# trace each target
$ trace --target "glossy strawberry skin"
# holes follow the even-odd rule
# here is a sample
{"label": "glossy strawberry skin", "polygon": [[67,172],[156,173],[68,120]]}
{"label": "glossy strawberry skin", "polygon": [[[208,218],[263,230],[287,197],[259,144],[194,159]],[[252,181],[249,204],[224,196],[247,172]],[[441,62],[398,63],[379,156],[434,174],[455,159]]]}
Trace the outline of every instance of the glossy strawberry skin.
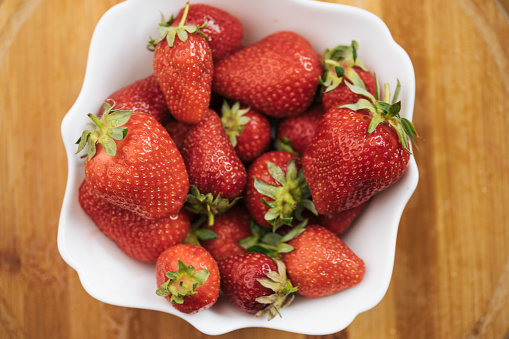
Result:
{"label": "glossy strawberry skin", "polygon": [[181,150],[183,145],[183,143],[186,137],[188,132],[192,125],[186,124],[177,120],[173,119],[171,119],[165,123],[164,126],[167,131],[179,150]]}
{"label": "glossy strawberry skin", "polygon": [[402,146],[394,129],[386,123],[381,123],[372,134],[366,133],[371,120],[368,111],[363,110],[356,112],[346,108],[333,108],[325,113],[321,121],[312,144],[307,148],[302,159],[302,165],[305,177],[310,189],[318,214],[338,213],[352,208],[366,201],[374,195],[393,184],[402,176],[406,169],[410,155]]}
{"label": "glossy strawberry skin", "polygon": [[[261,226],[268,228],[272,228],[272,226],[264,217],[269,208],[261,202],[263,198],[267,201],[272,201],[273,199],[258,192],[254,185],[254,178],[258,179],[273,185],[280,186],[280,185],[271,175],[267,169],[267,162],[271,162],[279,166],[285,174],[288,162],[292,159],[297,157],[294,154],[282,151],[271,151],[263,154],[252,162],[248,171],[248,176],[244,198],[245,204],[253,219]],[[300,169],[300,163],[297,161],[297,168]]]}
{"label": "glossy strawberry skin", "polygon": [[271,140],[271,128],[269,120],[262,114],[254,110],[251,110],[244,115],[251,120],[245,125],[243,130],[237,138],[237,145],[235,146],[235,150],[240,159],[245,163],[249,163],[269,149]]}
{"label": "glossy strawberry skin", "polygon": [[165,250],[159,257],[156,263],[155,270],[157,286],[159,286],[168,280],[165,274],[169,271],[178,271],[178,259],[187,265],[193,265],[196,271],[202,270],[206,270],[210,271],[210,275],[204,284],[196,288],[196,293],[183,297],[184,301],[183,304],[177,304],[170,301],[171,295],[166,297],[171,303],[171,305],[181,312],[188,314],[193,314],[211,307],[217,300],[219,296],[220,282],[220,276],[217,263],[211,255],[201,246],[189,244],[178,244]]}
{"label": "glossy strawberry skin", "polygon": [[153,65],[154,73],[158,80],[165,97],[170,112],[174,118],[185,123],[194,124],[201,120],[206,113],[210,102],[213,68],[212,53],[205,39],[197,34],[189,34],[188,39],[184,42],[177,37],[174,42],[174,46],[170,47],[165,39],[158,43],[154,51]]}
{"label": "glossy strawberry skin", "polygon": [[276,133],[276,138],[281,141],[287,139],[294,151],[302,155],[307,147],[312,141],[321,118],[325,112],[324,107],[319,103],[313,105],[303,113],[297,116],[281,119],[278,123]]}
{"label": "glossy strawberry skin", "polygon": [[133,113],[128,122],[124,125],[128,130],[126,137],[120,141],[116,141],[117,151],[115,156],[108,155],[100,144],[97,145],[97,152],[91,159],[87,159],[85,165],[85,177],[95,192],[112,204],[131,211],[147,219],[155,219],[177,212],[182,208],[189,190],[189,180],[184,162],[176,146],[163,126],[156,121],[152,116],[140,113]]}
{"label": "glossy strawberry skin", "polygon": [[155,263],[160,254],[167,248],[181,242],[190,230],[190,221],[187,213],[182,210],[174,214],[155,220],[151,220],[145,219],[134,213],[114,205],[102,198],[93,191],[86,180],[80,185],[79,192],[79,202],[81,207],[103,234],[113,241],[125,254],[132,258],[142,262]]}
{"label": "glossy strawberry skin", "polygon": [[[352,104],[357,103],[360,99],[364,97],[351,91],[345,83],[345,81],[352,82],[344,77],[343,81],[334,89],[328,92],[323,93],[322,99],[322,103],[326,110],[343,105],[348,104]],[[376,94],[376,84],[374,75],[370,71],[364,70],[358,66],[352,66],[353,70],[357,73],[362,81],[363,81],[367,91],[374,95]]]}
{"label": "glossy strawberry skin", "polygon": [[368,203],[368,201],[366,201],[357,206],[347,210],[337,213],[331,213],[324,215],[319,215],[319,224],[324,227],[328,229],[337,235],[341,235],[348,229],[364,210]]}
{"label": "glossy strawberry skin", "polygon": [[[170,115],[164,95],[154,74],[151,74],[150,76],[136,81],[120,89],[109,95],[107,99],[111,99],[115,101],[117,109],[130,110],[137,113],[144,113],[153,116],[159,123],[163,123],[169,119]],[[101,105],[98,116],[102,116],[104,110]]]}
{"label": "glossy strawberry skin", "polygon": [[306,230],[295,238],[291,240],[288,244],[295,247],[293,251],[284,255],[283,260],[286,266],[288,275],[294,285],[299,287],[297,293],[307,297],[314,298],[320,297],[332,294],[353,286],[361,282],[364,276],[365,270],[365,264],[342,240],[333,233],[325,228],[317,225],[308,225]]}
{"label": "glossy strawberry skin", "polygon": [[241,102],[270,116],[279,117],[293,116],[302,113],[312,103],[322,70],[318,55],[307,40],[294,32],[281,31],[270,35],[263,39],[242,49],[223,59],[217,63],[214,70],[213,85],[214,91],[227,98]]}
{"label": "glossy strawberry skin", "polygon": [[[205,22],[207,24],[201,31],[208,37],[207,42],[211,48],[213,60],[215,62],[231,54],[242,46],[243,28],[241,23],[236,17],[225,11],[216,7],[205,4],[190,4],[186,23],[191,25],[202,26]],[[178,25],[185,9],[181,9],[174,19],[173,24]]]}
{"label": "glossy strawberry skin", "polygon": [[[217,235],[217,239],[207,240],[200,240],[202,246],[208,250],[214,258],[218,261],[234,255],[246,254],[248,251],[237,244],[241,240],[251,236],[250,227],[250,217],[248,212],[241,202],[238,202],[235,206],[223,214],[216,216],[213,227],[210,229]],[[202,227],[209,229],[209,225],[205,222]]]}
{"label": "glossy strawberry skin", "polygon": [[231,256],[218,262],[221,278],[221,289],[229,301],[238,308],[250,314],[254,314],[264,308],[266,305],[260,303],[255,300],[256,298],[273,294],[274,292],[268,288],[262,286],[256,279],[261,278],[265,278],[267,273],[271,271],[277,272],[277,267],[273,260],[265,254],[257,253],[250,253],[246,254]]}
{"label": "glossy strawberry skin", "polygon": [[202,194],[211,193],[216,196],[220,193],[222,198],[231,199],[238,197],[243,193],[246,182],[246,169],[236,154],[232,145],[224,130],[223,126],[219,117],[214,111],[209,109],[204,119],[190,129],[187,136],[184,141],[182,149],[182,155],[186,165],[189,175],[190,184],[196,186]]}

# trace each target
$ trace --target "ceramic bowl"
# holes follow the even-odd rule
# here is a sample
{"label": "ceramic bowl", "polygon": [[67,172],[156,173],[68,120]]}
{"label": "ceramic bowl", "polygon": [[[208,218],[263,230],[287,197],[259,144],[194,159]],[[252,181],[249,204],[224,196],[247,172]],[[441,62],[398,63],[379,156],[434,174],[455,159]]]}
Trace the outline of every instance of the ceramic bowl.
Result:
{"label": "ceramic bowl", "polygon": [[[270,321],[243,313],[222,298],[211,309],[192,315],[180,314],[165,299],[155,295],[154,265],[137,262],[123,254],[115,245],[100,232],[80,207],[78,200],[78,187],[84,178],[83,161],[77,154],[75,142],[89,122],[88,112],[96,112],[107,95],[128,84],[152,73],[152,53],[146,49],[148,38],[157,36],[157,27],[162,13],[167,17],[186,5],[184,0],[128,0],[111,8],[98,22],[91,41],[87,66],[82,89],[75,103],[62,121],[61,132],[68,159],[68,179],[58,228],[58,245],[61,256],[78,274],[84,289],[93,297],[102,302],[120,306],[161,311],[183,319],[205,334],[216,335],[242,328],[263,327],[310,335],[323,335],[337,332],[349,325],[358,314],[376,306],[387,291],[393,270],[397,233],[401,215],[418,182],[418,171],[413,155],[403,177],[394,185],[376,196],[355,224],[342,238],[366,263],[366,277],[359,285],[330,296],[314,299],[298,296],[291,306],[282,310],[282,318],[277,317]],[[359,55],[367,66],[376,73],[381,83],[390,83],[394,89],[398,78],[401,83],[402,116],[412,119],[415,91],[415,80],[413,66],[406,52],[394,41],[388,28],[377,16],[358,8],[309,0],[259,0],[255,1],[223,0],[200,0],[225,10],[238,17],[243,24],[245,45],[259,40],[271,33],[281,30],[292,30],[306,37],[320,54],[324,49],[356,40],[359,44]]]}

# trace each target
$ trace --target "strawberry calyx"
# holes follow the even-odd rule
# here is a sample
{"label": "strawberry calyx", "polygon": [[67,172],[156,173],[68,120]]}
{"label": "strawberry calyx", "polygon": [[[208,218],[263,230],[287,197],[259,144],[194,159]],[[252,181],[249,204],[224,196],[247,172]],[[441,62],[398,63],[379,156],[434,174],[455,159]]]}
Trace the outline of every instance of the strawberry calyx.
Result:
{"label": "strawberry calyx", "polygon": [[208,222],[209,226],[214,226],[214,216],[224,213],[234,206],[241,197],[237,197],[231,201],[228,199],[224,198],[223,199],[219,193],[216,197],[211,193],[202,194],[196,186],[190,185],[190,190],[186,198],[186,203],[184,206],[187,210],[195,214],[200,214],[208,216]]}
{"label": "strawberry calyx", "polygon": [[[99,118],[89,112],[88,116],[94,123],[96,127],[95,129],[85,130],[77,141],[78,147],[76,154],[82,151],[87,145],[87,152],[89,161],[96,153],[96,144],[101,144],[108,155],[115,156],[117,148],[116,145],[115,140],[122,140],[127,134],[128,128],[122,125],[125,125],[131,117],[132,111],[130,110],[115,110],[115,101],[110,99],[103,103],[104,114]],[[111,106],[108,101],[112,102]]]}
{"label": "strawberry calyx", "polygon": [[176,37],[177,37],[183,42],[187,41],[188,37],[188,34],[197,34],[206,39],[210,39],[201,30],[207,26],[207,21],[200,26],[192,25],[185,25],[189,10],[189,2],[187,2],[185,7],[184,12],[178,26],[172,26],[174,19],[172,14],[169,20],[165,20],[164,15],[161,15],[161,22],[158,26],[159,35],[154,39],[150,38],[147,48],[152,51],[154,51],[155,47],[160,42],[165,39],[166,39],[169,47],[173,47]]}
{"label": "strawberry calyx", "polygon": [[257,191],[262,194],[274,200],[268,201],[263,197],[262,203],[270,208],[267,212],[264,217],[273,227],[273,232],[283,225],[291,225],[295,216],[298,220],[302,220],[301,215],[305,208],[314,214],[318,215],[313,202],[310,200],[311,194],[302,170],[297,170],[296,161],[298,159],[294,158],[288,162],[286,170],[286,176],[281,168],[272,162],[267,162],[267,169],[272,178],[280,185],[273,185],[256,178],[254,180],[254,186]]}
{"label": "strawberry calyx", "polygon": [[376,95],[374,96],[365,89],[353,84],[346,83],[349,88],[355,93],[367,97],[360,99],[356,104],[348,104],[340,106],[346,108],[356,111],[364,109],[369,110],[372,119],[368,127],[368,134],[372,134],[381,123],[386,123],[394,128],[398,136],[400,143],[407,152],[411,153],[409,141],[415,146],[415,139],[418,135],[411,121],[400,116],[401,106],[401,101],[398,101],[401,85],[398,78],[394,95],[391,100],[390,93],[390,88],[389,84],[384,84],[384,98],[380,99],[381,94],[379,89],[378,82],[375,76],[376,84]]}
{"label": "strawberry calyx", "polygon": [[331,49],[326,50],[323,58],[325,67],[323,75],[319,79],[319,83],[324,87],[323,92],[330,92],[343,82],[344,78],[348,79],[352,83],[362,88],[366,88],[363,81],[353,67],[356,66],[364,70],[367,70],[362,61],[357,55],[358,44],[354,39],[350,45],[339,45]]}
{"label": "strawberry calyx", "polygon": [[279,310],[291,304],[295,296],[294,292],[296,292],[300,287],[294,287],[291,282],[287,277],[285,264],[279,260],[274,260],[276,263],[278,271],[271,271],[266,274],[266,278],[257,278],[256,280],[263,286],[274,291],[274,294],[266,296],[259,297],[255,299],[259,303],[268,305],[266,307],[255,314],[256,317],[267,315],[267,320],[270,321],[277,315],[281,316]]}
{"label": "strawberry calyx", "polygon": [[306,219],[292,228],[289,232],[283,235],[272,231],[266,228],[260,226],[253,220],[251,220],[250,230],[252,235],[251,236],[240,240],[237,244],[250,252],[257,253],[261,253],[269,256],[275,259],[280,259],[283,254],[288,253],[294,250],[294,247],[288,244],[288,242],[304,232],[307,225],[308,220]]}
{"label": "strawberry calyx", "polygon": [[190,295],[195,294],[197,288],[205,283],[210,274],[210,270],[200,270],[195,273],[195,267],[191,265],[187,265],[179,259],[178,262],[178,271],[169,271],[165,274],[168,280],[162,284],[156,291],[156,295],[165,297],[171,295],[171,302],[182,304],[184,303],[183,297]]}
{"label": "strawberry calyx", "polygon": [[250,117],[243,116],[250,111],[250,107],[242,109],[240,107],[240,102],[235,102],[231,107],[226,100],[223,103],[221,110],[222,114],[221,119],[223,126],[234,148],[237,144],[237,137],[241,134],[244,129],[244,126],[250,121]]}

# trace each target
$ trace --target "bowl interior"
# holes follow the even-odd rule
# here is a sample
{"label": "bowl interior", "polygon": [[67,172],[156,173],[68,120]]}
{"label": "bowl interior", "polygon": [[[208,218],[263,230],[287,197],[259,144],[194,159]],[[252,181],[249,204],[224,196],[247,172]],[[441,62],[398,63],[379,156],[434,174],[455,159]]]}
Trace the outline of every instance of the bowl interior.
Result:
{"label": "bowl interior", "polygon": [[[282,311],[283,318],[276,318],[270,322],[243,313],[222,299],[209,310],[192,315],[179,314],[166,300],[155,295],[154,265],[134,261],[122,253],[109,239],[105,238],[79,206],[77,190],[84,177],[82,160],[76,154],[75,142],[88,122],[87,113],[96,113],[106,96],[134,81],[152,73],[152,53],[145,48],[150,36],[155,37],[162,12],[167,17],[184,6],[186,1],[142,0],[129,0],[110,9],[98,23],[91,42],[83,87],[75,103],[63,119],[61,131],[68,158],[68,180],[59,224],[58,239],[59,250],[64,260],[77,271],[83,286],[90,295],[103,302],[120,306],[157,310],[175,315],[186,320],[203,333],[215,335],[246,327],[265,327],[312,335],[322,335],[337,332],[349,325],[356,315],[373,307],[382,299],[388,288],[393,267],[398,225],[404,208],[418,183],[418,172],[413,155],[406,173],[396,184],[376,196],[355,224],[342,238],[366,263],[366,276],[359,285],[331,296],[315,299],[297,298],[292,306]],[[307,0],[258,0],[254,2],[230,0],[201,0],[207,3],[226,10],[240,19],[244,27],[244,45],[257,41],[269,34],[281,30],[292,30],[307,38],[319,54],[330,47],[356,40],[359,44],[359,56],[370,69],[375,71],[381,83],[389,83],[393,89],[398,78],[401,83],[402,115],[411,120],[414,106],[415,80],[412,64],[407,54],[393,39],[386,25],[376,16],[359,8]]]}

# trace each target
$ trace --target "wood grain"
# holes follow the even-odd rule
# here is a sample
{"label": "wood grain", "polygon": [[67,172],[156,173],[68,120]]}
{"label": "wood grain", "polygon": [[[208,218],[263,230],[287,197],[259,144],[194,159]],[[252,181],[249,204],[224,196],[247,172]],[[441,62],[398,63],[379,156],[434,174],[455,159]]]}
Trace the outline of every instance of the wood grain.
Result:
{"label": "wood grain", "polygon": [[[352,0],[335,2],[357,6],[371,11],[385,21],[396,40],[410,55],[416,72],[417,86],[414,121],[422,138],[415,155],[420,171],[419,186],[404,212],[399,231],[393,278],[386,296],[375,308],[358,316],[345,331],[327,336],[308,336],[264,329],[245,329],[219,336],[223,338],[290,338],[294,339],[329,338],[503,338],[509,330],[509,159],[509,102],[509,42],[508,2],[504,0],[425,0],[414,2],[399,0]],[[0,338],[208,338],[180,319],[158,312],[117,307],[98,302],[85,292],[76,273],[60,259],[56,242],[59,215],[67,177],[67,162],[60,136],[60,122],[79,94],[85,70],[88,47],[95,25],[103,13],[119,1],[26,0],[0,0],[0,154],[3,159],[0,172]]]}

